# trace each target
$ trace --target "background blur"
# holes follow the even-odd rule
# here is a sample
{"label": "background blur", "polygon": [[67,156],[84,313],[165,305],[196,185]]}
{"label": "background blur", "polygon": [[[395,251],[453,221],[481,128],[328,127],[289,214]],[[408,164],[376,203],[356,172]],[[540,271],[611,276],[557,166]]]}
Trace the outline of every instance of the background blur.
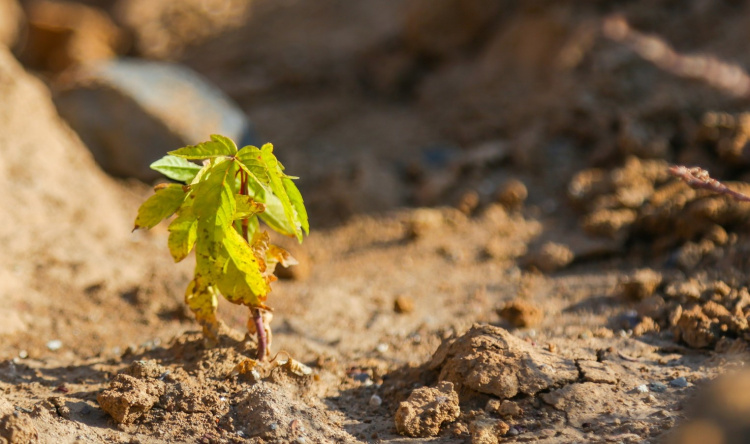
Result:
{"label": "background blur", "polygon": [[[217,0],[27,1],[18,12],[14,0],[4,0],[2,33],[25,66],[48,81],[57,97],[91,79],[91,68],[108,59],[122,56],[174,62],[194,70],[230,97],[254,125],[256,143],[273,142],[290,170],[302,176],[301,187],[308,200],[314,227],[335,224],[358,212],[377,212],[405,205],[456,204],[469,193],[476,193],[480,202],[492,201],[504,180],[520,177],[529,188],[530,203],[541,204],[559,195],[573,174],[584,167],[620,165],[628,155],[700,164],[723,177],[737,175],[750,159],[742,152],[745,130],[738,114],[747,103],[750,81],[741,67],[750,62],[746,45],[750,31],[750,13],[743,1],[576,1],[416,0],[377,2],[361,0],[279,1],[257,0]],[[190,117],[180,116],[181,103],[165,96],[173,111],[169,118],[190,128]],[[123,106],[121,98],[95,106]],[[715,113],[729,113],[718,127]],[[140,82],[143,89],[150,87],[148,74]]]}

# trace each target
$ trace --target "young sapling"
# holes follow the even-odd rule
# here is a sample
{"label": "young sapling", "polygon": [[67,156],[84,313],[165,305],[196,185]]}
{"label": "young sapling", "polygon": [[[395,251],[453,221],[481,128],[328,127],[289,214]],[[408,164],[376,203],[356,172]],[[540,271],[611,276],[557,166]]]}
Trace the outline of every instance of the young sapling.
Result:
{"label": "young sapling", "polygon": [[[260,228],[260,220],[276,232],[302,240],[309,231],[308,219],[301,194],[293,181],[296,177],[285,175],[283,166],[273,154],[273,146],[267,143],[261,147],[247,146],[238,150],[233,140],[219,135],[212,135],[210,141],[176,150],[152,164],[151,168],[182,184],[171,183],[156,185],[154,194],[141,205],[133,229],[149,229],[176,213],[169,226],[168,248],[176,263],[182,260],[195,248],[196,263],[194,276],[186,291],[185,301],[202,327],[204,336],[213,342],[218,340],[219,321],[216,316],[219,294],[232,303],[249,307],[248,331],[258,337],[258,360],[263,361],[270,352],[270,327],[263,317],[270,318],[271,308],[265,304],[277,264],[287,267],[298,263],[287,251],[270,243],[268,233]],[[200,166],[192,161],[203,161]]]}

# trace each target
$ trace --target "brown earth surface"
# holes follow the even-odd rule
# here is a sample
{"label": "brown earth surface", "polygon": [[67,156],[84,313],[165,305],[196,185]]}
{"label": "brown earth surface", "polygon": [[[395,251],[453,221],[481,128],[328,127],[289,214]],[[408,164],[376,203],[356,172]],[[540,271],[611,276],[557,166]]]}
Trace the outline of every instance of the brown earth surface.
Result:
{"label": "brown earth surface", "polygon": [[108,177],[54,110],[50,90],[0,45],[0,263],[0,442],[140,443],[515,442],[745,442],[750,438],[748,374],[731,375],[750,359],[749,205],[692,189],[668,175],[670,164],[700,165],[735,189],[750,191],[750,114],[749,3],[740,1],[633,2],[361,0],[251,1],[157,2],[123,0],[96,2],[131,39],[130,54],[181,61],[216,83],[238,103],[298,181],[311,216],[312,233],[302,245],[276,238],[302,262],[297,271],[276,283],[268,302],[273,308],[273,362],[251,368],[246,359],[256,354],[255,337],[244,334],[248,311],[226,303],[219,310],[225,324],[218,346],[206,344],[182,299],[192,271],[189,261],[174,265],[166,247],[166,224],[145,232],[130,232],[138,204],[151,192],[147,184]]}

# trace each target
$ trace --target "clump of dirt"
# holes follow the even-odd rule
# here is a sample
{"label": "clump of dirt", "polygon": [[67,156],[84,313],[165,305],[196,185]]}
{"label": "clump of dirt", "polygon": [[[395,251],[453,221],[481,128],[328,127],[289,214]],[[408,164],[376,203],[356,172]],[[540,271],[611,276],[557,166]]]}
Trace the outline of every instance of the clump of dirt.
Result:
{"label": "clump of dirt", "polygon": [[475,325],[464,335],[443,342],[427,366],[430,370],[439,371],[438,380],[452,382],[460,394],[465,395],[475,392],[493,395],[503,399],[511,398],[519,394],[530,395],[575,381],[579,375],[575,362],[550,353],[538,350],[501,328],[484,325]]}
{"label": "clump of dirt", "polygon": [[395,415],[396,430],[401,434],[416,437],[425,437],[436,436],[439,432],[442,424],[456,420],[460,413],[458,394],[454,390],[454,385],[450,382],[444,381],[439,383],[433,388],[425,387],[414,390],[406,401],[400,403]]}
{"label": "clump of dirt", "polygon": [[536,327],[541,323],[544,317],[544,312],[538,305],[521,299],[516,299],[506,303],[503,307],[498,310],[499,316],[508,322],[513,326],[521,328]]}
{"label": "clump of dirt", "polygon": [[118,423],[131,423],[150,410],[159,400],[160,396],[164,394],[164,383],[160,381],[152,381],[146,382],[140,379],[124,374],[119,374],[111,381],[109,389],[105,390],[98,395],[97,399],[102,409],[110,415]]}

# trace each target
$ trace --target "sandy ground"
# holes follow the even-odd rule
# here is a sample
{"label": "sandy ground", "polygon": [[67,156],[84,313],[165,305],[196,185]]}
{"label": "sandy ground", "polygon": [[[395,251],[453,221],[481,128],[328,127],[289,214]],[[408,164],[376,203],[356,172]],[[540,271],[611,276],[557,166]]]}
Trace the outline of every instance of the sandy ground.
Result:
{"label": "sandy ground", "polygon": [[[273,308],[273,363],[250,370],[240,365],[255,353],[255,338],[245,334],[247,310],[227,303],[219,308],[225,325],[219,346],[206,344],[181,299],[192,272],[190,263],[173,264],[166,248],[166,225],[130,234],[137,206],[151,191],[147,184],[112,178],[101,172],[80,140],[57,116],[47,86],[27,72],[6,49],[0,50],[0,178],[2,310],[0,314],[0,437],[10,442],[210,442],[405,442],[742,442],[747,436],[747,375],[710,382],[745,365],[749,337],[748,206],[692,189],[667,174],[671,163],[699,164],[736,189],[747,190],[748,96],[746,36],[750,9],[742,2],[658,2],[610,2],[594,5],[469,1],[404,1],[381,3],[346,0],[272,2],[260,0],[241,6],[244,20],[213,18],[211,31],[188,38],[174,30],[196,26],[190,13],[160,16],[134,0],[125,20],[120,6],[102,3],[136,39],[130,52],[185,62],[221,87],[240,105],[299,182],[311,216],[312,233],[302,245],[276,238],[302,262],[297,272],[276,283],[268,302]],[[172,39],[167,47],[148,47],[155,28]]]}

